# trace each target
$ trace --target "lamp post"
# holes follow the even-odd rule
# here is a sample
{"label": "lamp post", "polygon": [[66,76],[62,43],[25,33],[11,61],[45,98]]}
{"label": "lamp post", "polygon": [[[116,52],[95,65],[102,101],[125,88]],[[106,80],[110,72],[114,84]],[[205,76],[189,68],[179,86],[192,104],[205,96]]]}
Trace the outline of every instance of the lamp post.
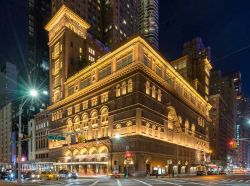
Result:
{"label": "lamp post", "polygon": [[36,97],[38,96],[38,92],[34,89],[33,89],[29,91],[29,93],[28,97],[24,100],[22,98],[21,104],[19,106],[19,117],[18,134],[18,177],[17,182],[19,186],[21,183],[21,172],[22,156],[21,158],[22,154],[22,146],[21,146],[23,134],[22,133],[22,123],[21,118],[22,120],[21,116],[22,116],[23,107],[26,103],[30,97]]}

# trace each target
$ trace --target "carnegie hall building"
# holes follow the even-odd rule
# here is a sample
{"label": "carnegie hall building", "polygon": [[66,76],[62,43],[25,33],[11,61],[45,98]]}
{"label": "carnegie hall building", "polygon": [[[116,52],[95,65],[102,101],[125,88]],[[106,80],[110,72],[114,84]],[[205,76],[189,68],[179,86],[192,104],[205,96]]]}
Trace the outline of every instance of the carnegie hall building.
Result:
{"label": "carnegie hall building", "polygon": [[[177,70],[140,36],[133,37],[115,49],[109,52],[96,40],[88,32],[89,24],[63,5],[45,27],[49,34],[50,60],[50,99],[51,103],[47,110],[51,113],[51,124],[49,135],[63,136],[66,140],[49,140],[49,158],[55,159],[53,165],[56,170],[67,169],[76,172],[80,175],[108,174],[114,172],[123,172],[127,170],[132,175],[155,173],[163,174],[175,172],[182,173],[188,173],[194,171],[197,165],[206,163],[209,159],[209,153],[208,128],[210,123],[209,112],[211,105],[176,71]],[[209,74],[211,66],[208,59],[204,64],[205,71]]]}

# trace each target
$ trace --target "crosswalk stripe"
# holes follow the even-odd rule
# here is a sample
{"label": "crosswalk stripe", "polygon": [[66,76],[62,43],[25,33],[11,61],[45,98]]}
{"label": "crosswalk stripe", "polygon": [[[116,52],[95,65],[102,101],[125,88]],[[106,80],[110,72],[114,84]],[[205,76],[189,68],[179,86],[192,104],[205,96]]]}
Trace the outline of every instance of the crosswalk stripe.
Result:
{"label": "crosswalk stripe", "polygon": [[152,179],[159,182],[175,185],[178,186],[184,186],[182,185],[171,182],[167,182],[167,181]]}
{"label": "crosswalk stripe", "polygon": [[142,183],[148,186],[154,186],[152,185],[137,179],[132,179],[138,182]]}
{"label": "crosswalk stripe", "polygon": [[115,180],[117,181],[117,185],[120,186],[122,186],[122,184],[119,179]]}
{"label": "crosswalk stripe", "polygon": [[97,180],[92,184],[88,186],[95,186],[99,181],[100,180]]}

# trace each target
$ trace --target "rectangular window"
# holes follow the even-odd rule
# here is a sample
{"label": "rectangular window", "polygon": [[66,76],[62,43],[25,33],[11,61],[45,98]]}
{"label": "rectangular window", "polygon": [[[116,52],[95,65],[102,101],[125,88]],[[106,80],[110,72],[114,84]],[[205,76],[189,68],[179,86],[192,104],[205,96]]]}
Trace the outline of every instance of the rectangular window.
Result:
{"label": "rectangular window", "polygon": [[55,74],[57,74],[58,73],[60,68],[60,63],[58,58],[55,62],[54,73]]}
{"label": "rectangular window", "polygon": [[109,64],[109,65],[100,70],[99,71],[99,80],[104,78],[111,74],[111,64]]}
{"label": "rectangular window", "polygon": [[59,57],[59,55],[60,49],[59,51],[60,47],[60,43],[58,41],[54,46],[54,57],[53,55],[54,59]]}
{"label": "rectangular window", "polygon": [[54,87],[56,87],[60,85],[60,80],[59,76],[56,76],[54,82]]}
{"label": "rectangular window", "polygon": [[72,95],[74,92],[74,86],[70,86],[68,89],[68,96]]}
{"label": "rectangular window", "polygon": [[80,104],[76,104],[78,105],[75,105],[75,113],[79,112],[80,110]]}
{"label": "rectangular window", "polygon": [[157,65],[156,66],[156,74],[160,76],[162,76],[162,68]]}
{"label": "rectangular window", "polygon": [[117,61],[117,70],[121,69],[132,63],[132,54],[130,54],[122,58]]}
{"label": "rectangular window", "polygon": [[144,53],[144,57],[143,62],[147,67],[152,68],[152,65],[150,60],[149,57],[147,57]]}
{"label": "rectangular window", "polygon": [[91,79],[92,78],[88,77],[86,78],[82,80],[81,79],[80,85],[80,89],[82,89],[90,85],[91,83]]}
{"label": "rectangular window", "polygon": [[72,114],[72,107],[69,107],[67,110],[67,114],[68,116]]}
{"label": "rectangular window", "polygon": [[101,97],[101,103],[104,103],[108,101],[108,92],[106,92],[102,94]]}
{"label": "rectangular window", "polygon": [[91,105],[92,107],[97,105],[97,97],[95,97],[91,99]]}
{"label": "rectangular window", "polygon": [[88,107],[88,100],[87,100],[83,102],[83,110],[87,109]]}
{"label": "rectangular window", "polygon": [[169,85],[173,86],[174,84],[174,80],[173,76],[172,76],[168,73],[166,73],[165,76],[165,80]]}

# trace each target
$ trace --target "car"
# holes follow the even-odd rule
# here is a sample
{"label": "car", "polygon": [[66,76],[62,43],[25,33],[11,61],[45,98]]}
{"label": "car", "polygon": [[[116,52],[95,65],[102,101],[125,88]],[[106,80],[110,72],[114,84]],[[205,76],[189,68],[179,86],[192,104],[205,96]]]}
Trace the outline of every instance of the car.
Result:
{"label": "car", "polygon": [[226,171],[222,170],[219,172],[219,175],[226,175],[227,174]]}
{"label": "car", "polygon": [[206,174],[206,172],[202,170],[198,171],[197,172],[197,176],[207,175]]}
{"label": "car", "polygon": [[41,171],[40,178],[40,179],[45,180],[58,180],[59,178],[58,174],[53,172],[49,172],[43,171],[42,173]]}
{"label": "car", "polygon": [[5,171],[7,172],[0,172],[0,179],[4,180],[8,180],[13,181],[15,177],[14,173],[13,172],[9,172]]}
{"label": "car", "polygon": [[60,170],[58,173],[60,179],[77,179],[77,177],[78,177],[76,173],[72,172],[70,172],[67,170]]}

